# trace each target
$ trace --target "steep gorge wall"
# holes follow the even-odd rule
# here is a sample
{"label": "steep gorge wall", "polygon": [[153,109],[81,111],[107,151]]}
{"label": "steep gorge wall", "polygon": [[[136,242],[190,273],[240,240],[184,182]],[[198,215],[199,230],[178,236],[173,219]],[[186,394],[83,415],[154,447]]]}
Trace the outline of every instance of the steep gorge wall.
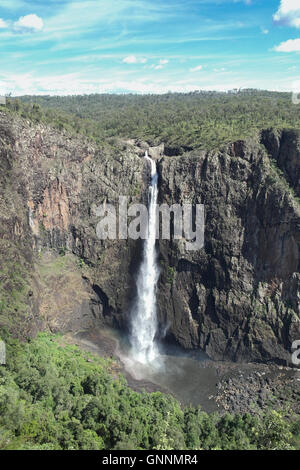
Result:
{"label": "steep gorge wall", "polygon": [[[300,204],[295,195],[299,181],[296,177],[294,187],[292,178],[300,169],[299,139],[292,133],[288,139],[285,133],[278,150],[282,167],[286,166],[290,172],[290,187],[283,174],[277,172],[275,161],[276,155],[268,156],[266,149],[259,141],[238,142],[216,154],[203,152],[198,156],[163,158],[160,164],[160,188],[161,200],[170,204],[188,202],[205,204],[206,221],[205,226],[205,247],[197,252],[182,251],[182,243],[174,240],[171,244],[160,241],[160,252],[164,269],[159,291],[159,309],[162,324],[169,324],[169,334],[175,338],[185,347],[202,348],[211,356],[218,359],[230,358],[234,360],[271,360],[279,362],[290,361],[291,343],[300,337]],[[265,144],[272,142],[274,135],[265,133],[263,140]],[[172,280],[168,279],[168,270],[172,272]]]}
{"label": "steep gorge wall", "polygon": [[[76,330],[91,326],[93,321],[124,325],[123,311],[128,311],[134,287],[133,274],[139,261],[140,243],[129,240],[114,241],[97,239],[96,228],[99,218],[96,214],[96,207],[105,202],[116,205],[120,195],[128,196],[128,202],[139,201],[143,197],[146,174],[145,166],[139,155],[144,153],[141,149],[133,152],[132,145],[121,145],[113,150],[95,148],[87,141],[64,134],[42,125],[33,125],[20,119],[12,118],[2,113],[0,117],[1,187],[1,231],[0,235],[2,295],[6,300],[5,309],[1,304],[0,323],[24,336],[31,334],[41,328],[49,328],[54,331]],[[79,306],[75,301],[68,319],[64,318],[64,301],[61,302],[60,318],[46,319],[40,312],[51,308],[51,303],[57,300],[55,282],[61,285],[61,298],[65,297],[63,289],[72,297],[72,292],[69,285],[63,286],[62,280],[69,282],[68,274],[56,263],[56,269],[46,253],[51,249],[57,254],[72,253],[78,258],[73,267],[81,272],[85,283],[85,297]],[[41,304],[40,291],[44,283],[40,274],[49,263],[53,272],[47,308]],[[22,292],[22,310],[11,294],[12,289]],[[20,279],[12,280],[17,269],[20,273]],[[78,285],[74,283],[73,293],[76,298]],[[80,312],[86,315],[85,322],[80,321]],[[36,266],[45,263],[40,269]]]}
{"label": "steep gorge wall", "polygon": [[[297,199],[299,178],[299,140],[297,136],[267,132],[262,137],[263,146],[257,141],[238,142],[217,153],[200,152],[196,155],[168,157],[163,155],[163,146],[149,150],[158,161],[160,203],[204,202],[206,211],[205,247],[197,252],[184,251],[182,241],[159,241],[161,272],[158,293],[160,330],[187,348],[202,348],[215,359],[289,361],[291,342],[300,338],[300,284],[299,263],[300,229],[300,205]],[[21,331],[25,336],[45,327],[55,331],[74,331],[89,328],[102,322],[127,327],[129,309],[134,296],[134,277],[140,260],[141,242],[132,240],[100,241],[96,235],[97,222],[96,207],[104,202],[115,204],[120,195],[127,195],[129,203],[146,200],[147,166],[141,157],[147,145],[128,140],[114,149],[109,147],[97,148],[87,141],[60,133],[42,125],[35,125],[0,114],[1,188],[1,277],[6,304],[0,314],[0,323]],[[64,264],[49,259],[49,249],[58,257],[66,252],[73,256]],[[22,302],[16,302],[9,294],[12,288],[18,290],[23,292]],[[10,278],[13,271],[19,271],[26,281]]]}

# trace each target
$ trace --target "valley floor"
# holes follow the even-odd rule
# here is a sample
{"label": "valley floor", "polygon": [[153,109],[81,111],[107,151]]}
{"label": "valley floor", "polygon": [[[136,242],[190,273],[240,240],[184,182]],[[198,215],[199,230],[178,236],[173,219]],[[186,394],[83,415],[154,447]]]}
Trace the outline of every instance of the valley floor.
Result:
{"label": "valley floor", "polygon": [[[124,358],[120,352],[120,343],[118,333],[106,328],[74,335],[68,335],[64,337],[65,341],[75,344],[80,348],[105,357],[117,357],[120,372],[124,375],[130,387],[137,391],[147,390],[147,392],[160,391],[166,393],[170,393],[184,405],[191,404],[195,406],[200,405],[205,412],[218,411],[221,415],[227,412],[234,413],[245,413],[258,414],[269,409],[284,409],[288,415],[300,415],[300,370],[271,364],[245,363],[234,363],[223,361],[199,360],[196,365],[199,375],[190,379],[195,384],[192,389],[186,380],[180,381],[180,376],[185,374],[186,362],[182,368],[177,370],[176,387],[171,379],[168,383],[166,379],[151,381],[151,376],[146,376],[138,379],[124,364]],[[178,356],[174,355],[172,358],[179,368]],[[182,385],[186,390],[177,389]]]}

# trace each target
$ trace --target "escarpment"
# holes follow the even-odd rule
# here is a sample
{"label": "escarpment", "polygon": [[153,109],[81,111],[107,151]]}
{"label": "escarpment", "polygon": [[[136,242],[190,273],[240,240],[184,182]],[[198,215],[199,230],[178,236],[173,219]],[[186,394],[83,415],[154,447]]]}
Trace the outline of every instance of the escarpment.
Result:
{"label": "escarpment", "polygon": [[[277,171],[276,162],[267,155],[266,148],[259,143],[252,140],[234,144],[217,154],[205,153],[196,156],[163,158],[160,165],[161,179],[160,195],[168,204],[188,202],[205,204],[206,219],[205,228],[205,247],[199,252],[182,251],[181,243],[174,240],[171,244],[161,241],[160,248],[162,263],[166,268],[162,276],[159,292],[159,311],[163,322],[170,324],[169,333],[187,348],[201,347],[212,357],[219,359],[247,360],[289,362],[292,342],[300,336],[300,283],[299,264],[300,242],[300,203],[282,173]],[[173,272],[172,279],[168,279],[167,268]],[[298,150],[298,161],[296,171],[300,163]]]}
{"label": "escarpment", "polygon": [[[291,131],[263,131],[260,139],[237,142],[219,151],[174,156],[164,155],[163,145],[149,150],[156,160],[159,173],[159,203],[200,203],[205,205],[205,246],[199,251],[186,251],[181,240],[158,240],[161,271],[157,295],[160,331],[186,348],[202,348],[214,359],[230,359],[238,361],[271,361],[284,364],[290,362],[292,341],[300,339],[300,216],[299,189],[300,156],[298,135]],[[83,139],[59,132],[43,125],[37,125],[0,113],[1,195],[1,213],[0,258],[1,264],[0,323],[21,336],[28,336],[41,329],[66,332],[83,330],[104,323],[127,329],[128,313],[135,294],[134,281],[139,263],[142,243],[138,240],[99,240],[95,231],[98,222],[97,207],[103,203],[117,205],[120,196],[127,196],[128,203],[145,201],[147,173],[142,157],[146,144],[128,140],[111,147],[106,144],[98,147]]]}

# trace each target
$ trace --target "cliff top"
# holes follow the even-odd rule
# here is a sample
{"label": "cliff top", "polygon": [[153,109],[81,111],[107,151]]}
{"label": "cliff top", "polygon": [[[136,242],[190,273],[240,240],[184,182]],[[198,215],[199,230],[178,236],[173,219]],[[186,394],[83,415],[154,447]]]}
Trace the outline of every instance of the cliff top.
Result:
{"label": "cliff top", "polygon": [[92,95],[59,97],[41,96],[28,96],[7,99],[7,110],[34,122],[47,123],[59,129],[82,135],[102,145],[104,141],[113,147],[119,138],[145,141],[154,147],[164,142],[167,155],[180,155],[191,150],[218,150],[223,146],[255,135],[262,129],[275,128],[300,129],[300,106],[293,104],[290,93],[267,92],[255,90],[248,90],[235,93],[203,93],[152,95]]}

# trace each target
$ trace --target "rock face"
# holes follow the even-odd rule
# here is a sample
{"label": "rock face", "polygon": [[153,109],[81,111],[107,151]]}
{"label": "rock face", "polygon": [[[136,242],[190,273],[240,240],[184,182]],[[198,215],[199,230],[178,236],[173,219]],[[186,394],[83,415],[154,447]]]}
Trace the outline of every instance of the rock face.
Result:
{"label": "rock face", "polygon": [[[159,310],[162,324],[169,324],[169,333],[187,348],[203,348],[212,358],[221,359],[245,360],[290,362],[292,342],[300,337],[300,276],[299,272],[300,234],[300,203],[294,196],[300,180],[292,178],[299,172],[300,159],[298,139],[288,133],[282,133],[282,138],[272,147],[274,135],[264,133],[263,140],[266,146],[254,141],[236,143],[217,154],[205,153],[196,156],[163,158],[160,163],[160,199],[170,204],[188,202],[205,204],[205,247],[197,252],[182,251],[182,243],[174,240],[171,244],[161,241],[160,248],[163,270],[159,291]],[[289,177],[277,171],[276,158]],[[275,151],[270,160],[265,149]],[[174,274],[168,283],[168,268]]]}
{"label": "rock face", "polygon": [[[120,196],[127,196],[128,203],[146,201],[149,168],[141,157],[146,149],[157,161],[159,173],[159,202],[168,204],[189,202],[205,204],[205,247],[198,251],[185,251],[184,240],[159,240],[161,272],[158,291],[158,310],[160,331],[187,348],[202,348],[213,358],[222,359],[290,362],[292,341],[300,339],[300,254],[299,154],[299,137],[291,131],[280,132],[264,131],[260,141],[237,142],[220,152],[181,156],[166,156],[162,146],[149,149],[146,143],[129,140],[113,148],[105,146],[98,148],[83,140],[40,125],[34,125],[1,113],[0,117],[1,191],[1,223],[0,252],[2,285],[0,323],[25,336],[43,328],[59,331],[82,330],[102,322],[128,328],[130,308],[135,294],[135,277],[140,260],[142,244],[140,240],[99,240],[96,233],[98,221],[97,207],[103,203],[116,205]],[[49,252],[56,253],[56,257],[73,256],[75,260],[72,266],[49,261]],[[23,294],[21,300],[10,294],[13,289]],[[47,296],[47,285],[51,291],[52,299]],[[20,280],[11,273],[19,272]]]}

